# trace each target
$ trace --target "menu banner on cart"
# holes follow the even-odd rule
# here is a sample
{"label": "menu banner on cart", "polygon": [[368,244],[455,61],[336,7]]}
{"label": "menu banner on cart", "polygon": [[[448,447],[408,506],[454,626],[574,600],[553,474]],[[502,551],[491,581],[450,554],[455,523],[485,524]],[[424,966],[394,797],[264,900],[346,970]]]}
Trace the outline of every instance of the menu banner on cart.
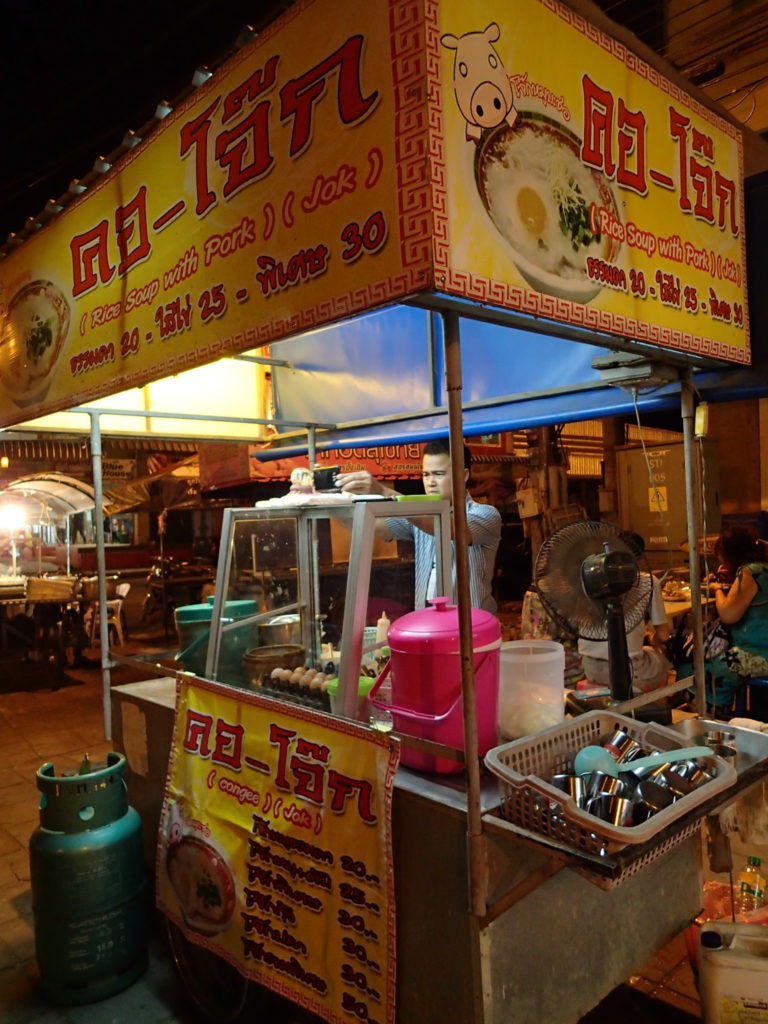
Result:
{"label": "menu banner on cart", "polygon": [[681,350],[749,363],[741,133],[568,7],[551,0],[487,0],[471,5],[462,0],[440,0],[435,28],[428,36],[433,93],[438,99],[433,147],[436,227],[436,269],[437,285],[469,298]]}
{"label": "menu banner on cart", "polygon": [[173,743],[159,834],[156,878],[158,906],[181,928],[188,940],[225,959],[244,976],[296,1002],[333,1024],[359,1020],[374,1024],[393,1024],[395,1017],[395,910],[391,832],[392,788],[399,758],[398,741],[343,719],[334,719],[297,706],[281,706],[250,692],[199,681],[179,681]]}
{"label": "menu banner on cart", "polygon": [[[133,386],[359,312],[426,287],[431,281],[425,166],[427,119],[411,116],[414,105],[425,100],[423,86],[423,30],[416,5],[399,0],[300,0],[195,90],[112,168],[99,161],[105,176],[0,262],[0,427]],[[398,8],[399,35],[393,37],[389,18]]]}

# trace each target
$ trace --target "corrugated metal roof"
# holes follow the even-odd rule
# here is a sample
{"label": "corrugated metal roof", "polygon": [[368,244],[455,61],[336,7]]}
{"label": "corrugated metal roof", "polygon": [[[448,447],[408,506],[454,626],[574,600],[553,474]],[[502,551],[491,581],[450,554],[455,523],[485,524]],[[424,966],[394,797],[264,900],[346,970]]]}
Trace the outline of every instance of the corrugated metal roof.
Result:
{"label": "corrugated metal roof", "polygon": [[62,474],[49,473],[32,475],[20,478],[8,484],[0,494],[0,506],[7,506],[11,505],[22,508],[27,522],[41,522],[65,519],[71,515],[95,508],[94,490],[92,486],[76,479]]}

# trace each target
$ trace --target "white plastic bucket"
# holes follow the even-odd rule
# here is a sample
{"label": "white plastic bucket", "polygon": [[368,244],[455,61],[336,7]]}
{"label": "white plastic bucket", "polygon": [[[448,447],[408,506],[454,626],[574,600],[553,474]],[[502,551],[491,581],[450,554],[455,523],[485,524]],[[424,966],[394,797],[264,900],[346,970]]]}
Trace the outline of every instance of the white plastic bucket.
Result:
{"label": "white plastic bucket", "polygon": [[559,724],[564,719],[564,686],[565,652],[562,643],[549,640],[532,639],[506,642],[501,644],[498,711],[499,734],[502,740],[513,740]]}
{"label": "white plastic bucket", "polygon": [[768,1024],[768,930],[765,926],[715,921],[702,925],[699,938],[699,974],[703,1024],[728,1024],[739,1021],[748,1021],[752,1024]]}

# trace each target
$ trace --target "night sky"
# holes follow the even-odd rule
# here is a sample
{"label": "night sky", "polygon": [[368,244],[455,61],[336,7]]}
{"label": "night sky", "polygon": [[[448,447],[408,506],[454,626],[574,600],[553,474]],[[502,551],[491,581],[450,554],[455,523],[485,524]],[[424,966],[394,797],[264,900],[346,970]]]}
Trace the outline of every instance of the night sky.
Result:
{"label": "night sky", "polygon": [[113,151],[128,130],[138,128],[152,117],[159,101],[173,99],[188,85],[197,66],[214,63],[231,50],[244,26],[263,27],[290,3],[273,0],[87,0],[67,4],[62,0],[0,0],[0,37],[3,43],[0,64],[0,126],[3,142],[0,159],[0,243],[42,209],[47,201],[64,193],[72,179],[87,175],[97,157]]}

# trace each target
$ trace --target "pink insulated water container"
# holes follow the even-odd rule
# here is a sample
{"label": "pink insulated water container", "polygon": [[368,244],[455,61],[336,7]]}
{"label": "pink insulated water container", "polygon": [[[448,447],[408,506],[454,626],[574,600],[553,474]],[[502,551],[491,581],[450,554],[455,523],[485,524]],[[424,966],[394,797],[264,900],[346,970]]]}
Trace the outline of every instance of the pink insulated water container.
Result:
{"label": "pink insulated water container", "polygon": [[[464,748],[458,609],[442,596],[431,601],[432,607],[406,614],[392,623],[388,633],[388,643],[391,653],[390,662],[371,692],[369,699],[374,706],[390,711],[395,731],[460,749]],[[481,756],[497,743],[497,709],[499,673],[500,626],[496,616],[474,607],[471,611],[479,752]],[[403,745],[401,760],[404,765],[422,771],[450,773],[463,771],[463,764],[452,759],[412,750]],[[383,700],[383,685],[391,688],[391,700]]]}

